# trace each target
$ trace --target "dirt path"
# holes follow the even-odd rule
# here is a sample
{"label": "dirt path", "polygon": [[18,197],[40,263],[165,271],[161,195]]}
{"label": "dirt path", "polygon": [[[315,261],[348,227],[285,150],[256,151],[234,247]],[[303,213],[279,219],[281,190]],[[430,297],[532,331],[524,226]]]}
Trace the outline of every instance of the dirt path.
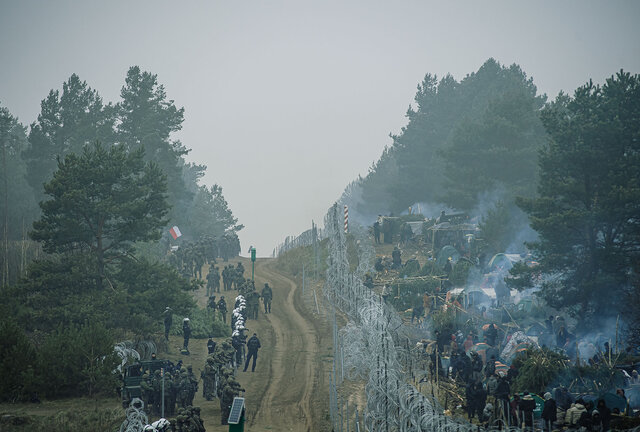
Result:
{"label": "dirt path", "polygon": [[301,304],[295,300],[296,285],[293,281],[271,269],[263,260],[258,266],[259,286],[263,286],[265,281],[274,287],[274,302],[271,314],[265,315],[267,320],[272,326],[275,337],[274,350],[270,365],[270,378],[264,391],[264,395],[254,415],[250,417],[251,430],[261,430],[262,425],[266,431],[269,425],[279,424],[280,430],[311,431],[313,422],[311,411],[311,404],[317,367],[316,360],[320,357],[314,327],[299,309]]}
{"label": "dirt path", "polygon": [[[256,262],[255,279],[259,291],[267,281],[272,288],[274,295],[271,314],[265,314],[261,302],[258,320],[249,320],[246,324],[250,334],[257,333],[262,345],[255,373],[238,371],[237,376],[245,391],[247,414],[246,431],[290,431],[301,432],[330,430],[327,420],[328,398],[328,386],[324,380],[327,369],[327,353],[331,352],[331,332],[326,329],[326,325],[305,307],[300,288],[293,279],[275,270],[273,259],[260,259]],[[200,406],[207,431],[228,431],[228,426],[220,426],[219,400],[205,401],[199,391],[193,404]],[[196,374],[202,369],[206,355],[206,340],[192,340],[192,354],[185,364],[192,363]],[[246,269],[245,277],[251,276],[251,262],[240,258]],[[231,304],[236,295],[234,291],[223,293]],[[199,303],[204,303],[205,292],[201,290],[197,295]]]}

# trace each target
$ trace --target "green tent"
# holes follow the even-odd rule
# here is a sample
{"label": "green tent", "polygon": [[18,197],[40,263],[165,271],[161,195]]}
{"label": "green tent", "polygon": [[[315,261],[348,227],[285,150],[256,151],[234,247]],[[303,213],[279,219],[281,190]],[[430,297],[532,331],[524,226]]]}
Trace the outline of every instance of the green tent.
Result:
{"label": "green tent", "polygon": [[460,260],[461,254],[454,247],[450,245],[446,245],[438,252],[436,264],[442,268],[446,263],[449,257],[451,257],[453,262]]}

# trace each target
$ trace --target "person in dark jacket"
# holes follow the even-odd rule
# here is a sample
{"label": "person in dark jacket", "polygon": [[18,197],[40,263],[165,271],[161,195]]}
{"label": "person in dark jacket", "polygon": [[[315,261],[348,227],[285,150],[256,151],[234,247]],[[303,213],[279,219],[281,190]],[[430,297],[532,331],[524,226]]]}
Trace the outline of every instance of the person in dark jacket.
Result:
{"label": "person in dark jacket", "polygon": [[493,323],[492,322],[484,333],[485,341],[488,345],[493,346],[495,346],[498,333],[497,332],[497,326]]}
{"label": "person in dark jacket", "polygon": [[510,419],[510,413],[509,415],[510,407],[509,403],[510,387],[509,382],[503,377],[499,377],[498,380],[497,386],[495,390],[495,397],[497,402],[496,411],[497,415],[502,416],[506,422]]}
{"label": "person in dark jacket", "polygon": [[247,341],[247,347],[248,351],[245,364],[243,372],[246,372],[251,358],[253,358],[252,371],[253,373],[255,370],[259,347],[261,349],[261,345],[256,333],[254,333],[252,337]]}
{"label": "person in dark jacket", "polygon": [[541,417],[544,421],[544,431],[549,432],[553,429],[553,425],[557,418],[557,408],[556,401],[552,397],[551,392],[546,392],[544,395],[545,402]]}
{"label": "person in dark jacket", "polygon": [[602,430],[606,432],[610,429],[611,411],[606,405],[604,399],[599,399],[597,402],[597,406],[596,408],[599,413],[600,419],[602,426]]}
{"label": "person in dark jacket", "polygon": [[521,411],[525,426],[528,428],[533,428],[533,418],[534,416],[533,411],[535,410],[536,406],[535,400],[533,398],[528,392],[525,392],[520,402],[519,407],[520,411]]}

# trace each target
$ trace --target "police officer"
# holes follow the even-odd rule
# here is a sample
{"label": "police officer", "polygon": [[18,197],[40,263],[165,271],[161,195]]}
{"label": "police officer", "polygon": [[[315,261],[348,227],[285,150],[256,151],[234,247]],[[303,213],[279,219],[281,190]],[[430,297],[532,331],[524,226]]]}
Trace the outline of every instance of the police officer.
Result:
{"label": "police officer", "polygon": [[243,372],[246,372],[249,364],[250,359],[253,358],[252,371],[254,373],[259,348],[261,348],[261,345],[256,333],[253,334],[253,335],[247,342],[248,353],[246,359]]}
{"label": "police officer", "polygon": [[271,307],[272,299],[273,295],[271,287],[266,282],[265,285],[261,292],[261,296],[262,296],[265,314],[270,313],[271,311]]}

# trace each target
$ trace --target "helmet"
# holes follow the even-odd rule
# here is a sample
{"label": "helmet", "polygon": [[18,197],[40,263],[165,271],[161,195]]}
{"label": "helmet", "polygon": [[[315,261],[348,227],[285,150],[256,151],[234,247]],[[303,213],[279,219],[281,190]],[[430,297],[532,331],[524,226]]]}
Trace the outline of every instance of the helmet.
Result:
{"label": "helmet", "polygon": [[189,318],[185,318],[184,317],[183,322],[189,322],[190,321]]}

